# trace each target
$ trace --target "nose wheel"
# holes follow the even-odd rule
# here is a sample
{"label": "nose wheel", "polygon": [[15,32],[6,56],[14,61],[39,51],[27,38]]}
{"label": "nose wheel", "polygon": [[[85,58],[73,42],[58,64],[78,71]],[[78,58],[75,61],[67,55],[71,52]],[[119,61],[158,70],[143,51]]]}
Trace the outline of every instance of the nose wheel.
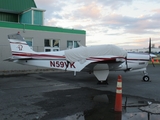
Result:
{"label": "nose wheel", "polygon": [[143,81],[148,82],[150,79],[147,72],[145,71],[143,71],[144,76],[143,77]]}
{"label": "nose wheel", "polygon": [[144,75],[146,76],[143,76],[143,81],[148,82],[150,79],[148,75]]}

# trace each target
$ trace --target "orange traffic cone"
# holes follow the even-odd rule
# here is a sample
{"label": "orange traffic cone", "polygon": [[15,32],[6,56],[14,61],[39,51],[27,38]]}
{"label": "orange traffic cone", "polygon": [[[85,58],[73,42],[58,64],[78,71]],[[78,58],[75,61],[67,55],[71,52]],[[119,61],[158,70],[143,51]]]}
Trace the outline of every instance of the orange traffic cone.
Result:
{"label": "orange traffic cone", "polygon": [[122,78],[120,74],[118,77],[117,86],[116,93],[115,106],[115,111],[118,112],[122,112]]}
{"label": "orange traffic cone", "polygon": [[156,63],[159,63],[159,60],[157,58]]}

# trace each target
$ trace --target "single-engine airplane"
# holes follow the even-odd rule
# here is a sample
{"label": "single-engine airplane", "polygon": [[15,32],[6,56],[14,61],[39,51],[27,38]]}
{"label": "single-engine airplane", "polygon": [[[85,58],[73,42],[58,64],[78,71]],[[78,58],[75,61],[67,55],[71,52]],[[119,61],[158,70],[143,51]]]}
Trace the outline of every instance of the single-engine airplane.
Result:
{"label": "single-engine airplane", "polygon": [[10,58],[6,59],[6,61],[10,61],[21,64],[26,65],[38,66],[42,67],[58,69],[77,72],[84,71],[91,73],[95,75],[99,82],[103,82],[106,81],[109,74],[109,71],[119,71],[132,72],[130,71],[137,72],[142,71],[144,75],[143,78],[144,81],[149,81],[149,77],[146,71],[146,68],[148,64],[152,57],[156,57],[155,55],[151,54],[151,41],[150,39],[149,48],[149,53],[130,53],[114,45],[108,44],[110,45],[101,45],[86,47],[82,47],[66,50],[54,52],[36,52],[31,49],[23,38],[19,33],[16,34],[8,35],[8,41],[9,39],[12,55]]}

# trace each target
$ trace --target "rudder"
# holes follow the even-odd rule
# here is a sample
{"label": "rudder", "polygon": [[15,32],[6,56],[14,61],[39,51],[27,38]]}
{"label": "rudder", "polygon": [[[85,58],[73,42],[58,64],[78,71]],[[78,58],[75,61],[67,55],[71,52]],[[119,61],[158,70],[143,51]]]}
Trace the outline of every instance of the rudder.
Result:
{"label": "rudder", "polygon": [[18,33],[10,35],[8,35],[8,41],[9,39],[12,55],[12,60],[13,58],[16,59],[14,58],[18,59],[31,58],[31,54],[34,53],[35,53],[29,46],[23,38],[19,33],[18,31]]}

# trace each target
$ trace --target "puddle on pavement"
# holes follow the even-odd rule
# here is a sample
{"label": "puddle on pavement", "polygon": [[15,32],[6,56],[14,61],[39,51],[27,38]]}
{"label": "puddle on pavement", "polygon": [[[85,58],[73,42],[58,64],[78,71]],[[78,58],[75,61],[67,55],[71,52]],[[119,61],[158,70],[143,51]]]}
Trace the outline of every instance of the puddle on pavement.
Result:
{"label": "puddle on pavement", "polygon": [[113,107],[114,109],[115,97],[114,95],[108,95],[110,96],[104,95],[98,95],[93,98],[94,103],[95,101],[95,105],[92,109],[77,113],[73,115],[68,116],[63,118],[53,119],[56,120],[159,120],[160,118],[160,114],[155,114],[147,112],[140,110],[141,107],[149,106],[150,105],[154,103],[147,100],[142,98],[132,97],[131,96],[123,97],[123,101],[122,103],[123,109],[122,113],[115,113]]}
{"label": "puddle on pavement", "polygon": [[152,114],[145,112],[136,112],[134,113],[126,113],[122,115],[122,120],[159,120],[160,119],[160,115]]}

